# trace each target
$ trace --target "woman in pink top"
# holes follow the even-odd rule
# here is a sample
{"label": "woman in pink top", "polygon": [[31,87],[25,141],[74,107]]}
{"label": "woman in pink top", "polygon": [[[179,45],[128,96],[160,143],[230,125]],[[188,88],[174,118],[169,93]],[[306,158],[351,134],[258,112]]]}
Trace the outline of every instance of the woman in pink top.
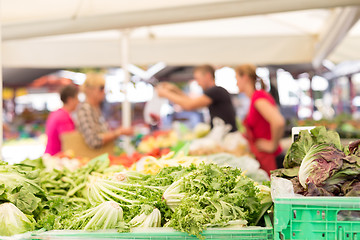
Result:
{"label": "woman in pink top", "polygon": [[60,97],[63,103],[63,107],[51,113],[50,114],[47,120],[46,125],[47,144],[46,147],[45,152],[51,155],[55,155],[57,153],[61,151],[61,143],[60,136],[62,133],[71,131],[75,130],[75,126],[73,121],[70,115],[71,112],[75,110],[78,104],[78,88],[73,85],[69,85],[65,87],[60,91]]}
{"label": "woman in pink top", "polygon": [[[246,94],[250,99],[250,105],[248,113],[244,121],[244,125],[246,129],[245,135],[249,142],[250,149],[260,164],[261,168],[265,170],[270,176],[270,171],[276,169],[276,156],[282,152],[279,142],[283,135],[285,124],[285,120],[281,114],[272,96],[264,90],[264,84],[261,78],[256,75],[256,67],[252,65],[248,64],[246,65],[241,65],[236,68],[236,76],[239,92]],[[261,84],[261,89],[257,91],[256,86]]]}

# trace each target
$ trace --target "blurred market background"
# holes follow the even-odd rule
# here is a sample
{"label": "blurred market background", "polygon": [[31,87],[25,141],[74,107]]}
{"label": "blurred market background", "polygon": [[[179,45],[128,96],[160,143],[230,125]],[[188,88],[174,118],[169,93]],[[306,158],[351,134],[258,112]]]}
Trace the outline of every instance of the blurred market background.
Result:
{"label": "blurred market background", "polygon": [[153,98],[154,84],[164,81],[173,82],[191,95],[201,94],[201,89],[193,79],[193,67],[200,64],[209,63],[216,67],[216,84],[225,88],[231,93],[236,108],[239,127],[247,112],[249,101],[244,95],[238,93],[235,76],[234,66],[243,63],[252,63],[258,65],[257,72],[265,81],[269,91],[278,98],[278,104],[287,121],[283,144],[285,152],[289,144],[292,126],[324,125],[329,129],[335,129],[343,139],[360,138],[360,0],[283,1],[279,0],[229,1],[213,0],[191,1],[153,1],[135,0],[130,5],[127,1],[95,0],[89,1],[1,0],[2,48],[1,62],[2,66],[3,134],[2,159],[9,162],[19,162],[27,158],[38,158],[44,153],[46,141],[44,126],[48,113],[62,107],[58,92],[62,86],[72,83],[80,85],[84,82],[86,73],[96,71],[106,74],[106,98],[102,110],[110,125],[114,127],[123,123],[123,103],[128,100],[130,107],[129,117],[136,130],[136,136],[132,141],[135,147],[143,136],[148,136],[157,131],[191,132],[199,123],[208,121],[208,112],[204,110],[189,112],[180,110],[165,100],[161,106],[161,120],[155,127],[144,120],[144,106]]}

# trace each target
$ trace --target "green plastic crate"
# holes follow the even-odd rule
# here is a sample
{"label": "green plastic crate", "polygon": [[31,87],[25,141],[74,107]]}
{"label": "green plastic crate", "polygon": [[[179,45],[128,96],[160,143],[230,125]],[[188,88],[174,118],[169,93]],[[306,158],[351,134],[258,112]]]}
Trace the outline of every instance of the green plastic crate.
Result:
{"label": "green plastic crate", "polygon": [[[194,236],[191,236],[186,233],[172,230],[158,228],[156,229],[149,229],[149,231],[125,233],[109,232],[110,231],[105,232],[65,231],[51,231],[39,233],[32,236],[32,239],[39,239],[53,240],[64,239],[68,240],[70,239],[74,240],[85,239],[131,239],[162,240],[198,239]],[[207,239],[216,240],[214,239],[224,240],[228,239],[263,240],[273,240],[273,227],[270,219],[267,214],[264,219],[266,227],[246,227],[239,229],[211,229],[203,231],[202,235]]]}
{"label": "green plastic crate", "polygon": [[294,198],[277,198],[274,202],[274,239],[277,240],[289,239],[293,240],[297,239],[306,240],[360,240],[360,221],[359,217],[360,213],[360,197],[298,197]]}

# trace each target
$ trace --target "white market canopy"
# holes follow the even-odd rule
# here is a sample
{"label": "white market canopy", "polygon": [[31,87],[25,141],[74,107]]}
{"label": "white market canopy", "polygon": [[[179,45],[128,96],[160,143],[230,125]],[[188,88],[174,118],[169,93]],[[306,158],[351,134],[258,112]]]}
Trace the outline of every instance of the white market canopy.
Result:
{"label": "white market canopy", "polygon": [[[129,63],[141,65],[153,64],[161,61],[169,65],[187,65],[208,63],[223,65],[234,65],[246,62],[262,65],[271,64],[288,64],[311,63],[317,68],[327,58],[336,62],[347,60],[360,59],[360,26],[355,26],[360,16],[360,0],[169,0],[21,0],[0,0],[1,48],[0,65],[6,68],[55,68],[124,66],[125,73]],[[123,125],[130,126],[130,106],[125,96],[123,104]]]}
{"label": "white market canopy", "polygon": [[130,1],[118,0],[1,0],[2,45],[2,60],[5,67],[54,68],[119,66],[122,62],[122,50],[121,46],[122,30],[131,28],[129,46],[129,63],[144,65],[153,64],[160,61],[170,65],[187,65],[207,63],[226,65],[234,65],[246,62],[263,65],[268,64],[285,64],[312,63],[318,67],[326,57],[335,62],[360,59],[360,33],[359,12],[360,0],[196,0],[174,0],[170,1],[158,0],[134,0]]}

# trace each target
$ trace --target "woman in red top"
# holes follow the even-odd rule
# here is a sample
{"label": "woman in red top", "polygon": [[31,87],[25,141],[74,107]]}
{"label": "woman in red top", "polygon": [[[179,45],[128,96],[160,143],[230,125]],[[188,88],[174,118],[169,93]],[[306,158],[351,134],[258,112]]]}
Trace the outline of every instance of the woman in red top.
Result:
{"label": "woman in red top", "polygon": [[[260,164],[261,168],[265,170],[270,176],[270,171],[276,169],[276,156],[282,152],[279,142],[284,132],[285,120],[281,114],[272,96],[264,90],[264,84],[261,78],[256,75],[256,67],[247,63],[246,65],[241,65],[236,68],[236,76],[239,92],[247,95],[251,101],[248,113],[244,121],[244,125],[246,128],[246,137],[249,141],[250,149]],[[257,85],[261,85],[261,89],[257,90]]]}

